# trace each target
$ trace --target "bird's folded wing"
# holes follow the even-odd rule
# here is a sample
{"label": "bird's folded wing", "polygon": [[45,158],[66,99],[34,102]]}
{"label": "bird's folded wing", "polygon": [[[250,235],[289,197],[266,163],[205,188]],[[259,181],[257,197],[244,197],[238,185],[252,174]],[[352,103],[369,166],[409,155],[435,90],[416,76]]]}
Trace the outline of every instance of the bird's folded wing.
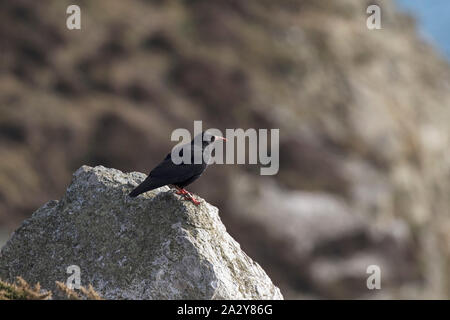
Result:
{"label": "bird's folded wing", "polygon": [[205,169],[203,164],[178,164],[173,163],[171,159],[169,154],[164,160],[149,173],[149,177],[155,178],[159,180],[167,181],[167,184],[175,183],[184,181],[196,175],[200,174]]}

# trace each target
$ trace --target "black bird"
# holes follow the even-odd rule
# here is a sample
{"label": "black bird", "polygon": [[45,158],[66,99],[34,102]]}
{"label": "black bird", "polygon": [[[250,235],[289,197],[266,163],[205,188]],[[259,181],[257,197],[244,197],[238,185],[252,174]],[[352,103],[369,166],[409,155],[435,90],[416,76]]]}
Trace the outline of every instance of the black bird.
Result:
{"label": "black bird", "polygon": [[[172,160],[172,156],[170,152],[160,164],[159,164],[151,171],[146,179],[129,194],[130,197],[135,197],[141,194],[165,185],[168,185],[177,189],[177,194],[183,195],[186,200],[190,200],[196,205],[201,204],[192,195],[191,193],[184,189],[185,187],[193,182],[200,177],[207,167],[208,165],[210,153],[206,152],[203,158],[203,153],[206,147],[207,147],[216,140],[226,140],[224,137],[216,136],[203,132],[192,140],[190,145],[185,145],[180,147],[179,155],[182,157],[184,148],[190,148],[191,152],[191,159],[190,163],[185,163],[175,164]],[[194,163],[194,154],[201,152],[202,163],[197,164]]]}

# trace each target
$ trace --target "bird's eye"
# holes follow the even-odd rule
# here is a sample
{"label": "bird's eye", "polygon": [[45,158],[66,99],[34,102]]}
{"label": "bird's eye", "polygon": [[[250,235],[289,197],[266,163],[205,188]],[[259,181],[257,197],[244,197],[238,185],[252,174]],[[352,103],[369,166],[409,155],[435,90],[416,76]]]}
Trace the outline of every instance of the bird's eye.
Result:
{"label": "bird's eye", "polygon": [[213,136],[212,135],[211,142],[214,142],[216,138],[217,137]]}

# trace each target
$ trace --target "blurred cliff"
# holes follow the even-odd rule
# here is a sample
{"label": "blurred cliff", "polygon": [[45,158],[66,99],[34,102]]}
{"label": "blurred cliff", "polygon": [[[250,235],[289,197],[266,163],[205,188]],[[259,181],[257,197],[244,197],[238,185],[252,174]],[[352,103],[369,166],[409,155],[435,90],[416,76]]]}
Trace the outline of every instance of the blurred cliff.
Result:
{"label": "blurred cliff", "polygon": [[[147,172],[171,148],[170,133],[177,127],[192,129],[194,120],[203,120],[204,128],[280,128],[280,173],[272,177],[261,177],[257,166],[215,165],[190,189],[220,208],[222,218],[230,233],[253,259],[260,263],[286,298],[450,298],[450,196],[450,70],[447,63],[418,38],[413,19],[397,13],[392,1],[328,0],[271,0],[247,1],[233,0],[77,1],[82,10],[82,31],[69,31],[66,27],[66,7],[75,1],[0,1],[0,225],[11,231],[26,217],[50,199],[60,198],[70,181],[72,172],[83,164],[111,166],[121,170]],[[366,27],[366,7],[377,2],[382,8],[382,30],[369,31]],[[382,272],[382,290],[369,291],[366,286],[366,267],[373,264],[380,265]]]}

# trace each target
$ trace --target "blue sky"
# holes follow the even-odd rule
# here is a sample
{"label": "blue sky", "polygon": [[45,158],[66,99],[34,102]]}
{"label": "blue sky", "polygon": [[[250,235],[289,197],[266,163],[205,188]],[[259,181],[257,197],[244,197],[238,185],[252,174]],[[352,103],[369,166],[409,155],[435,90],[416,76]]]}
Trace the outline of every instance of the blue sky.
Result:
{"label": "blue sky", "polygon": [[433,44],[450,60],[450,0],[396,0],[400,7],[410,12],[418,19],[421,33],[427,40]]}

